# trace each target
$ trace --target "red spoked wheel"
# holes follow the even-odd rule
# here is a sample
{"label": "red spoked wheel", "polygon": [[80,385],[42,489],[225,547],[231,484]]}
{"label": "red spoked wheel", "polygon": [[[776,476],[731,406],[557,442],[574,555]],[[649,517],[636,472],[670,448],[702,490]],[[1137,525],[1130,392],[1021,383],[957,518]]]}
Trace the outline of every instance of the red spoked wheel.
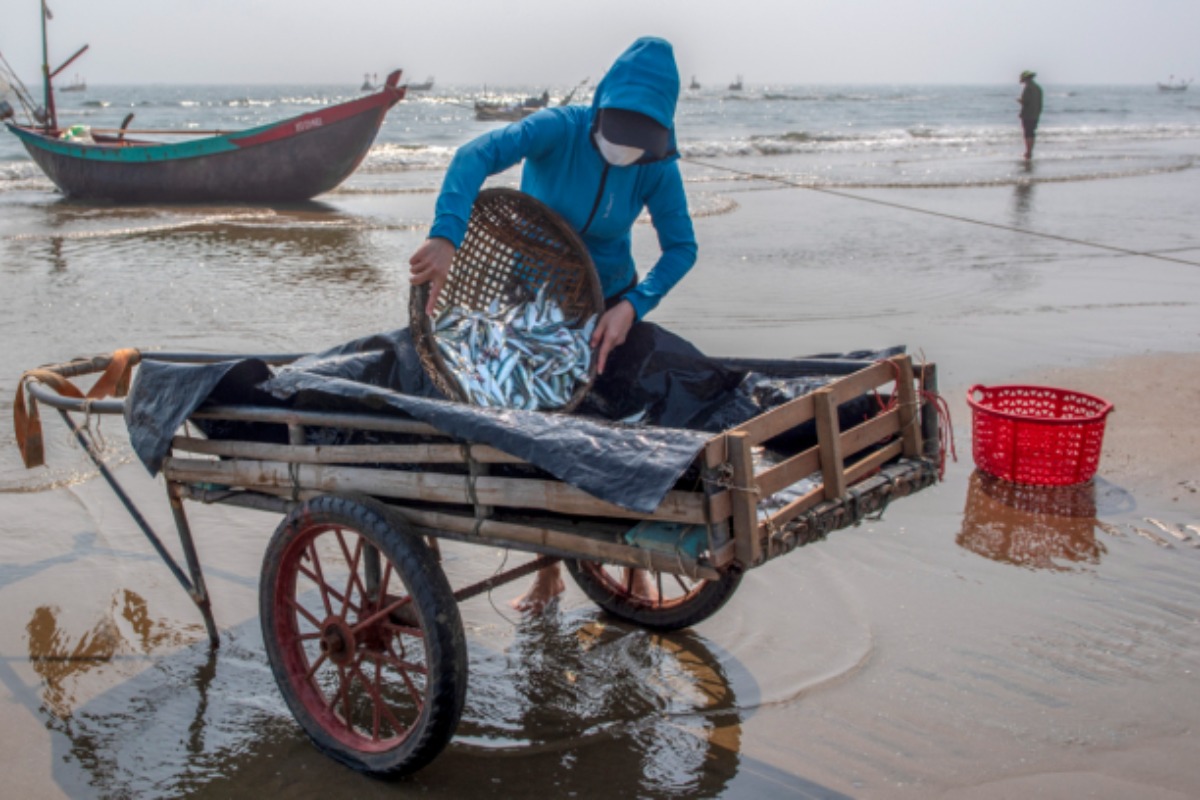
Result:
{"label": "red spoked wheel", "polygon": [[667,631],[685,628],[707,619],[725,604],[740,584],[742,573],[733,569],[723,573],[718,580],[694,579],[678,574],[613,566],[598,561],[565,561],[569,571],[575,581],[590,599],[610,614],[649,629]]}
{"label": "red spoked wheel", "polygon": [[260,590],[260,607],[265,647],[277,682],[290,710],[319,749],[341,762],[365,772],[395,774],[415,771],[435,757],[451,739],[461,716],[467,686],[467,654],[461,619],[449,584],[427,545],[382,504],[369,499],[321,496],[293,510],[279,526],[266,552]]}

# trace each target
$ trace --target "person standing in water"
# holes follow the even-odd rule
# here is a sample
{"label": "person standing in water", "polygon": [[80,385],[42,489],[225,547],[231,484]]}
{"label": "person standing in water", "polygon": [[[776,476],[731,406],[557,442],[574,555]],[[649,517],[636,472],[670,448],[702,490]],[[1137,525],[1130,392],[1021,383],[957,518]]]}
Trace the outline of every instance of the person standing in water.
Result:
{"label": "person standing in water", "polygon": [[1024,159],[1031,160],[1036,131],[1043,106],[1043,90],[1034,80],[1037,73],[1027,70],[1021,73],[1019,80],[1025,86],[1018,101],[1021,106],[1019,114],[1024,134],[1025,150]]}
{"label": "person standing in water", "polygon": [[[698,251],[678,160],[673,122],[681,83],[670,43],[657,37],[643,37],[634,42],[614,63],[596,89],[591,106],[562,106],[542,109],[520,121],[477,137],[457,150],[442,184],[429,237],[410,258],[410,283],[431,285],[426,312],[431,314],[467,228],[471,208],[486,178],[523,162],[521,189],[558,212],[580,235],[596,267],[607,309],[596,325],[591,341],[599,371],[603,374],[612,351],[623,344],[633,323],[644,318],[694,265]],[[643,210],[648,210],[662,255],[640,280],[632,254],[632,227]],[[539,572],[531,589],[512,604],[521,611],[539,611],[565,589],[558,563]],[[632,577],[636,593],[651,599],[658,597],[647,575],[638,569]]]}

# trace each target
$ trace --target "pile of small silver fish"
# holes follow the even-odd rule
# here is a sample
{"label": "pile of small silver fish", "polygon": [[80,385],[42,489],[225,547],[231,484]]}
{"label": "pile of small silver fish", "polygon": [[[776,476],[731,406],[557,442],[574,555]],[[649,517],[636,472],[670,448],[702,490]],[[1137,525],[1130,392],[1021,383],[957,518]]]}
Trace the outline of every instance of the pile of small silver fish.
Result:
{"label": "pile of small silver fish", "polygon": [[434,339],[445,362],[472,404],[481,406],[531,410],[548,410],[562,407],[570,399],[579,383],[587,379],[591,363],[590,338],[597,320],[597,315],[591,316],[584,325],[576,328],[553,299],[547,297],[544,285],[533,300],[502,305],[499,300],[493,300],[485,311],[452,306],[442,311],[433,322]]}

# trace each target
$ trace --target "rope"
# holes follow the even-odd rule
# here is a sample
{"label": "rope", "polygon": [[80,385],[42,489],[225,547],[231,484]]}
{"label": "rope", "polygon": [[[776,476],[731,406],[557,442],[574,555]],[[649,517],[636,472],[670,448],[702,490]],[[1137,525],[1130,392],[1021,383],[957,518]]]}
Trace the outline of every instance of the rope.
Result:
{"label": "rope", "polygon": [[885,474],[883,477],[886,481],[888,489],[883,495],[880,507],[873,517],[866,513],[863,518],[872,521],[882,521],[884,514],[889,506],[890,501],[896,490],[896,480],[890,475]]}
{"label": "rope", "polygon": [[36,104],[27,88],[1,52],[0,61],[5,69],[0,72],[8,82],[15,95],[27,114],[32,118]]}
{"label": "rope", "polygon": [[761,498],[761,492],[757,485],[749,486],[744,486],[736,484],[733,479],[732,468],[728,463],[722,463],[716,471],[718,476],[714,478],[702,478],[704,483],[724,489],[751,494],[756,498]]}
{"label": "rope", "polygon": [[[92,442],[93,447],[98,453],[103,454],[107,451],[108,447],[106,438],[101,430],[103,415],[94,415],[92,405],[96,400],[88,398],[83,401],[84,420],[83,429],[87,431]],[[93,429],[93,418],[96,422]]]}
{"label": "rope", "polygon": [[289,462],[287,466],[291,492],[291,499],[293,503],[300,503],[300,498],[301,486],[299,473],[300,465],[295,462]]}
{"label": "rope", "polygon": [[940,482],[944,478],[947,451],[955,462],[958,460],[955,445],[950,412],[948,402],[942,395],[922,390],[920,394],[925,401],[933,403],[937,411],[939,421],[938,432],[939,440],[938,463],[938,478]]}
{"label": "rope", "polygon": [[1054,234],[1047,233],[945,213],[894,202],[867,197],[822,187],[802,183],[777,176],[760,174],[685,158],[684,161],[695,165],[759,180],[772,181],[793,188],[798,188],[873,204],[986,227],[1119,253],[1125,255],[1140,256],[1190,266],[1200,267],[1200,262],[1093,242]]}
{"label": "rope", "polygon": [[[128,393],[132,369],[140,360],[140,353],[135,349],[124,349],[113,352],[103,372],[92,387],[86,394],[52,368],[39,368],[25,372],[19,380],[13,405],[13,414],[15,435],[24,465],[28,468],[44,465],[44,444],[39,410],[35,399],[31,394],[26,404],[24,385],[28,380],[37,380],[64,397],[82,400],[94,400],[109,397],[123,397]],[[91,410],[89,406],[85,410],[90,416]]]}

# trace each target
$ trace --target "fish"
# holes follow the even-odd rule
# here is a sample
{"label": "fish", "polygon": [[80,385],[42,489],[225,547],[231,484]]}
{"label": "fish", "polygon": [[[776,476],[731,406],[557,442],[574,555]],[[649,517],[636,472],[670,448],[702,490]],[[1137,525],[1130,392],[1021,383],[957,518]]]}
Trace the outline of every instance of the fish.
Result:
{"label": "fish", "polygon": [[1098,520],[1096,522],[1096,526],[1109,535],[1116,537],[1124,537],[1124,534],[1114,525]]}
{"label": "fish", "polygon": [[495,298],[483,310],[451,305],[441,310],[432,322],[433,337],[443,361],[470,403],[480,406],[537,410],[550,410],[564,406],[574,394],[579,385],[588,380],[592,362],[590,339],[599,318],[595,313],[582,320],[571,319],[543,285],[538,291],[503,303]]}

